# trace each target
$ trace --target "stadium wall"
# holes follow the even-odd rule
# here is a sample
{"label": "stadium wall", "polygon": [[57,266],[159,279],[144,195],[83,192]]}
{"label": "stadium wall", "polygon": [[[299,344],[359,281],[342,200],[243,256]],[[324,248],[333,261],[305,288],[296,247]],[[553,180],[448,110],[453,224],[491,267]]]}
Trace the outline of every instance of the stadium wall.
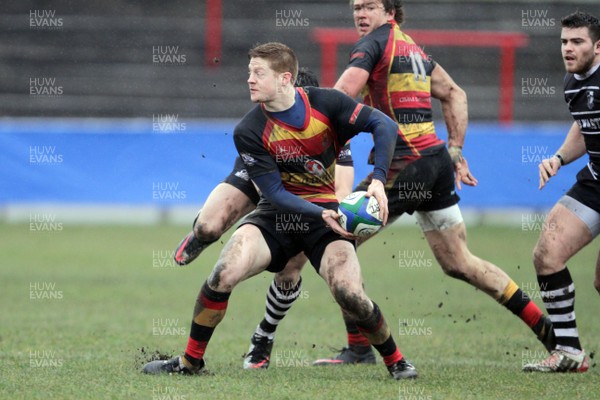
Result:
{"label": "stadium wall", "polygon": [[[231,139],[235,120],[182,120],[164,116],[153,119],[5,119],[0,121],[0,144],[3,169],[0,173],[0,220],[18,222],[46,213],[62,220],[102,222],[142,222],[153,223],[163,221],[190,223],[195,213],[210,192],[231,170],[236,153]],[[542,192],[538,190],[538,164],[541,159],[552,155],[562,142],[569,127],[569,122],[559,123],[523,123],[508,125],[489,123],[474,123],[470,125],[464,153],[479,184],[476,188],[466,187],[460,192],[462,208],[473,211],[478,220],[490,221],[489,216],[500,211],[500,222],[505,221],[506,213],[510,211],[517,223],[524,212],[544,212],[573,184],[575,174],[585,164],[582,160],[565,167]],[[373,142],[367,133],[353,138],[352,145],[357,181],[368,173],[371,168],[364,162]],[[445,137],[442,123],[437,123],[441,137]]]}

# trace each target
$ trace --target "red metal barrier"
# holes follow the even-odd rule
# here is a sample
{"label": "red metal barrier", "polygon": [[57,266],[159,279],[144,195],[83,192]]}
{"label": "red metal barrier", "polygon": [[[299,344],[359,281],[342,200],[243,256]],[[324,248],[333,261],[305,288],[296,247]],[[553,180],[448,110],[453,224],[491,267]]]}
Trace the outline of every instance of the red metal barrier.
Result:
{"label": "red metal barrier", "polygon": [[[418,45],[425,46],[483,47],[500,47],[500,83],[499,108],[498,115],[501,123],[510,123],[513,119],[513,90],[515,55],[516,48],[527,46],[529,40],[526,34],[517,32],[474,31],[464,30],[406,30],[405,32],[413,38]],[[316,28],[311,31],[311,38],[320,45],[321,57],[321,80],[323,86],[330,87],[334,85],[336,79],[337,61],[337,49],[340,44],[354,44],[358,38],[356,30],[348,28]]]}

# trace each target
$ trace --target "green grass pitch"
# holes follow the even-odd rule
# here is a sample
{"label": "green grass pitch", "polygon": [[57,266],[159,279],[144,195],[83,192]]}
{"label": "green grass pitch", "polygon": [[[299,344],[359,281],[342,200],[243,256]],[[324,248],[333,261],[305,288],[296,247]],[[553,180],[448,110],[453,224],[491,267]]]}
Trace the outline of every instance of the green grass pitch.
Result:
{"label": "green grass pitch", "polygon": [[[463,283],[443,275],[417,227],[389,228],[359,249],[367,293],[379,304],[404,355],[415,364],[421,375],[416,381],[400,382],[390,379],[379,357],[377,366],[311,367],[312,360],[334,354],[333,349],[345,344],[343,325],[338,309],[326,287],[310,266],[305,267],[302,295],[279,328],[269,370],[243,371],[242,356],[247,350],[250,336],[263,314],[266,289],[273,276],[266,272],[239,285],[231,297],[229,309],[207,350],[206,359],[210,375],[195,377],[142,375],[138,370],[151,354],[179,354],[185,347],[195,298],[223,246],[218,241],[190,266],[177,268],[170,259],[175,246],[187,231],[183,226],[82,226],[65,224],[46,231],[32,230],[29,225],[0,225],[0,297],[3,306],[0,315],[0,399],[158,399],[177,400],[206,399],[533,399],[577,399],[598,398],[599,371],[593,358],[589,373],[561,375],[523,374],[521,365],[545,354],[529,329],[517,318],[482,293]],[[500,265],[541,306],[530,254],[540,232],[498,227],[470,227],[468,241],[473,252]],[[578,325],[584,347],[591,353],[600,347],[600,319],[597,312],[600,300],[592,284],[598,245],[596,240],[568,264],[576,284]]]}

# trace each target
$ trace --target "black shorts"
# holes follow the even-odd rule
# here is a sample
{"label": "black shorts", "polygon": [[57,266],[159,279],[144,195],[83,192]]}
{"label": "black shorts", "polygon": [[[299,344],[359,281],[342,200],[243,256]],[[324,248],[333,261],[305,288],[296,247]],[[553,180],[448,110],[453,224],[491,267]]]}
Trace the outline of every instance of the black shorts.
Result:
{"label": "black shorts", "polygon": [[[266,269],[271,272],[279,272],[284,269],[289,259],[302,252],[306,255],[318,274],[322,257],[328,244],[337,240],[347,241],[355,245],[355,242],[344,238],[331,230],[321,218],[316,219],[307,217],[296,213],[282,212],[275,209],[263,200],[258,206],[256,210],[245,217],[239,225],[252,224],[259,228],[270,250],[271,256],[271,263]],[[337,210],[338,203],[321,204],[325,208]]]}
{"label": "black shorts", "polygon": [[[411,214],[416,211],[424,212],[445,209],[458,203],[460,199],[455,190],[454,183],[454,168],[448,150],[444,147],[439,152],[413,160],[393,160],[388,173],[386,187],[386,194],[388,198],[389,217],[398,217],[405,213]],[[372,179],[372,173],[359,184],[353,191],[366,191]]]}
{"label": "black shorts", "polygon": [[600,213],[600,167],[597,165],[590,162],[581,170],[577,173],[577,181],[565,195],[569,196],[573,198],[597,212]]}
{"label": "black shorts", "polygon": [[235,160],[233,169],[229,175],[222,182],[230,184],[238,189],[244,193],[255,205],[258,204],[260,197],[254,185],[250,179],[242,160],[238,155]]}

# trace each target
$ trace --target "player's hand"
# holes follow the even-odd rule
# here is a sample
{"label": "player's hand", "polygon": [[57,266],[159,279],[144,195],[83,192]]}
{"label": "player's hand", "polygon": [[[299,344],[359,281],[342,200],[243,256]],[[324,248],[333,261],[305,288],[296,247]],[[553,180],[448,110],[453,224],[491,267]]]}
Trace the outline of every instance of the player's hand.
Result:
{"label": "player's hand", "polygon": [[455,173],[455,183],[458,190],[462,190],[461,182],[469,186],[475,186],[478,184],[478,180],[473,176],[469,169],[468,163],[465,157],[461,157],[458,161],[454,163]]}
{"label": "player's hand", "polygon": [[388,208],[388,200],[385,191],[385,187],[383,183],[377,179],[373,179],[367,190],[366,196],[369,197],[373,196],[377,201],[380,207],[379,214],[382,221],[382,225],[385,226],[386,225],[389,213]]}
{"label": "player's hand", "polygon": [[559,158],[555,156],[551,157],[543,160],[539,165],[539,190],[541,190],[549,180],[552,177],[556,175],[561,165]]}
{"label": "player's hand", "polygon": [[339,215],[336,211],[328,209],[324,209],[322,212],[322,218],[327,225],[336,233],[342,236],[347,239],[354,240],[358,239],[353,234],[345,230],[339,223]]}
{"label": "player's hand", "polygon": [[470,172],[467,160],[463,157],[462,152],[462,146],[455,145],[447,147],[447,149],[451,159],[454,166],[455,174],[455,184],[458,190],[462,190],[461,183],[471,186],[476,186],[478,182],[476,178]]}

